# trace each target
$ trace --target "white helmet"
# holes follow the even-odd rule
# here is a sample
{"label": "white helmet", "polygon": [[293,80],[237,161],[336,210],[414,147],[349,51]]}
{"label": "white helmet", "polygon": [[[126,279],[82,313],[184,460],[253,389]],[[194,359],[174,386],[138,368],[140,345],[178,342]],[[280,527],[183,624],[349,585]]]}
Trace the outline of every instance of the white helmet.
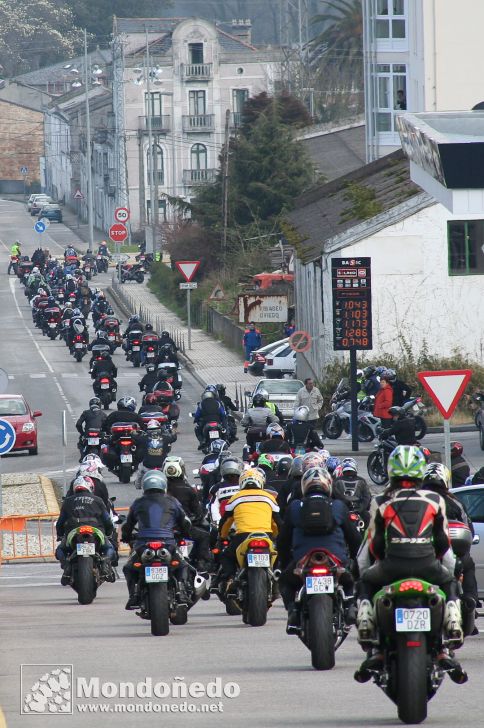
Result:
{"label": "white helmet", "polygon": [[76,477],[73,483],[73,488],[74,492],[87,491],[93,493],[95,485],[91,477],[81,475]]}
{"label": "white helmet", "polygon": [[165,462],[163,466],[162,472],[165,474],[168,479],[179,478],[183,477],[183,470],[178,462],[170,461],[172,462]]}
{"label": "white helmet", "polygon": [[307,421],[309,418],[309,409],[308,407],[303,405],[304,406],[297,407],[295,410],[294,414],[294,418],[296,421],[303,422]]}
{"label": "white helmet", "polygon": [[40,272],[38,267],[36,266],[32,268],[32,273],[34,274],[38,274]]}
{"label": "white helmet", "polygon": [[77,473],[80,476],[84,475],[93,478],[101,479],[101,476],[97,467],[96,463],[92,461],[80,463]]}
{"label": "white helmet", "polygon": [[315,487],[324,491],[327,495],[331,496],[332,490],[332,478],[328,471],[324,468],[311,468],[303,474],[301,481],[301,490],[304,497],[309,489]]}
{"label": "white helmet", "polygon": [[93,462],[96,466],[99,471],[103,470],[105,466],[100,457],[95,453],[89,453],[82,459],[81,463]]}

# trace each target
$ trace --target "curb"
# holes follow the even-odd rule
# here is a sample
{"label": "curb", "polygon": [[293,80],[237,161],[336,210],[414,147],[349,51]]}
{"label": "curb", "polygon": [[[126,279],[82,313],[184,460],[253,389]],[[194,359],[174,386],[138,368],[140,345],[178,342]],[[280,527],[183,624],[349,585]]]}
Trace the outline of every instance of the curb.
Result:
{"label": "curb", "polygon": [[39,475],[40,485],[42,489],[46,503],[48,513],[59,513],[59,504],[56,497],[52,481],[47,477],[43,475]]}
{"label": "curb", "polygon": [[[451,432],[469,432],[478,431],[474,423],[470,424],[466,424],[453,426],[450,427]],[[444,429],[440,427],[429,427],[426,434],[436,434],[443,433]]]}

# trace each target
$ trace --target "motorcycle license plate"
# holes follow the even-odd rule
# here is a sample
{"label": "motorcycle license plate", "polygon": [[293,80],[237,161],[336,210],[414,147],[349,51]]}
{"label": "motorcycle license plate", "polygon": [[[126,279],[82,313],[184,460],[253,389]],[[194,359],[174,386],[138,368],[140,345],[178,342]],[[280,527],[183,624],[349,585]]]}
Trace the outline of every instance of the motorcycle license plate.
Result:
{"label": "motorcycle license plate", "polygon": [[82,343],[75,343],[74,348],[79,349],[80,349],[84,347],[84,344]]}
{"label": "motorcycle license plate", "polygon": [[76,551],[79,556],[87,557],[95,554],[95,543],[77,543],[76,546]]}
{"label": "motorcycle license plate", "polygon": [[188,558],[189,554],[189,550],[192,545],[192,542],[188,542],[184,545],[180,545],[178,546],[178,550],[180,553],[184,558]]}
{"label": "motorcycle license plate", "polygon": [[250,553],[247,555],[248,567],[270,567],[270,554],[268,553],[258,554]]}
{"label": "motorcycle license plate", "polygon": [[317,594],[334,593],[334,580],[333,576],[307,576],[306,579],[306,594]]}
{"label": "motorcycle license plate", "polygon": [[209,438],[212,439],[219,439],[219,431],[211,431],[209,434]]}
{"label": "motorcycle license plate", "polygon": [[109,383],[102,383],[101,385],[101,389],[105,389],[103,390],[109,389]]}
{"label": "motorcycle license plate", "polygon": [[395,611],[395,624],[397,632],[424,632],[431,630],[430,608],[397,608]]}
{"label": "motorcycle license plate", "polygon": [[148,352],[146,356],[148,359],[153,358],[154,358],[155,355],[154,352]]}
{"label": "motorcycle license plate", "polygon": [[56,324],[52,322],[49,322],[49,327],[51,328],[55,328],[56,326]]}
{"label": "motorcycle license plate", "polygon": [[115,335],[114,334],[110,334],[109,333],[108,338],[110,341],[115,339]]}
{"label": "motorcycle license plate", "polygon": [[140,351],[140,346],[133,346],[132,349],[134,351]]}
{"label": "motorcycle license plate", "polygon": [[132,455],[130,454],[121,454],[120,459],[121,463],[131,463],[132,461]]}
{"label": "motorcycle license plate", "polygon": [[93,445],[91,446],[98,445],[99,445],[100,439],[99,437],[89,437],[88,440],[88,445]]}
{"label": "motorcycle license plate", "polygon": [[153,567],[147,566],[145,568],[145,580],[147,583],[162,582],[168,582],[168,566]]}

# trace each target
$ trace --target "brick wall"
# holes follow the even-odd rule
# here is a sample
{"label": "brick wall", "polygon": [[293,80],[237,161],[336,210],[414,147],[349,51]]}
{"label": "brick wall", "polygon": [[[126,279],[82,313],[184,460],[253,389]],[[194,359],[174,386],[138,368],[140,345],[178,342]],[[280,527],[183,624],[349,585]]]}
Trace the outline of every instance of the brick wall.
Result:
{"label": "brick wall", "polygon": [[24,165],[28,170],[26,181],[27,186],[31,183],[40,179],[40,172],[39,157],[44,155],[44,147],[43,116],[42,112],[37,111],[12,103],[0,99],[0,141],[1,145],[0,162],[0,180],[15,180],[24,181],[20,170]]}

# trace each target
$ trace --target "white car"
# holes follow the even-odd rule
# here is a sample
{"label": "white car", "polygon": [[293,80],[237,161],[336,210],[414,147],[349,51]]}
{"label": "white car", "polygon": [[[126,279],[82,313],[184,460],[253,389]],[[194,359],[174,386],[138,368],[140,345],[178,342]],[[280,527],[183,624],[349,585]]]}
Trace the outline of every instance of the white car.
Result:
{"label": "white car", "polygon": [[484,598],[484,484],[480,485],[476,485],[462,486],[451,491],[465,507],[473,523],[475,534],[471,551],[471,555],[475,561],[476,571],[476,576],[479,596]]}
{"label": "white car", "polygon": [[296,373],[296,352],[292,350],[288,343],[284,343],[277,348],[273,350],[266,356],[266,360],[263,369],[263,373],[266,378],[273,378],[294,377]]}
{"label": "white car", "polygon": [[295,403],[297,393],[304,385],[302,381],[293,379],[261,379],[256,386],[253,392],[247,391],[244,393],[250,398],[249,407],[254,395],[262,389],[266,390],[269,395],[269,400],[277,406],[286,420],[292,419],[294,413]]}
{"label": "white car", "polygon": [[250,361],[248,369],[249,373],[255,376],[260,376],[262,373],[268,355],[288,342],[288,338],[270,343],[252,352],[250,356]]}
{"label": "white car", "polygon": [[30,205],[30,212],[31,216],[38,215],[41,209],[44,205],[53,203],[54,202],[51,197],[45,194],[36,194]]}

